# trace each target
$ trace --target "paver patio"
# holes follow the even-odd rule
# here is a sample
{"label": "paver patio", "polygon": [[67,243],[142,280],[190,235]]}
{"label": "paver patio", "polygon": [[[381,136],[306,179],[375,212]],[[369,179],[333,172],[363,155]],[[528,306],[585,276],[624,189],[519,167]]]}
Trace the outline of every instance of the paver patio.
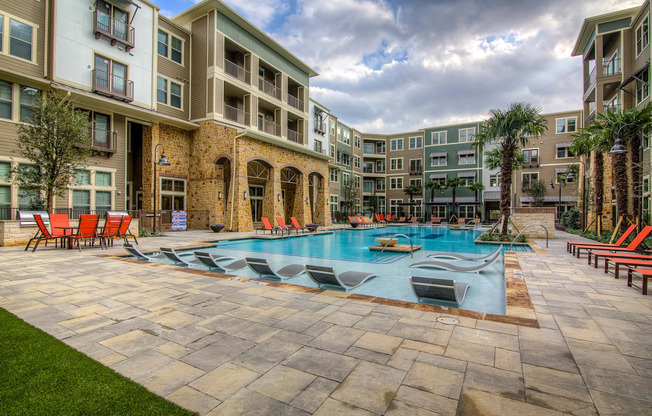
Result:
{"label": "paver patio", "polygon": [[[267,286],[187,272],[178,267],[121,261],[97,256],[101,250],[68,251],[46,248],[30,254],[19,248],[0,248],[0,306],[62,341],[181,406],[203,414],[294,415],[316,414],[463,415],[652,414],[652,298],[593,267],[565,253],[566,240],[579,237],[557,232],[559,238],[550,241],[549,254],[517,253],[541,329],[449,315],[460,322],[449,326],[436,320],[444,315],[326,295]],[[163,237],[142,239],[142,249],[192,245],[202,240],[215,240],[215,234],[193,231]],[[108,252],[123,254],[117,246]]]}

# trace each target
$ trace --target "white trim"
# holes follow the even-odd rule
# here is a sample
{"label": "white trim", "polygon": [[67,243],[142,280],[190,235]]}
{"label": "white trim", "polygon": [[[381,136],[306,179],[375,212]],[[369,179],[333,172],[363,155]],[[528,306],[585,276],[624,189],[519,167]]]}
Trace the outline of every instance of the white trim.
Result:
{"label": "white trim", "polygon": [[[182,38],[165,29],[164,29],[158,24],[155,38],[156,40],[156,47],[155,52],[156,56],[161,56],[174,63],[183,67],[185,67],[184,61],[185,49],[185,39]],[[167,48],[168,56],[163,55],[159,54],[158,49],[158,31],[165,32],[168,36],[168,41]],[[172,52],[172,37],[181,40],[181,63],[176,61],[171,58]]]}
{"label": "white trim", "polygon": [[[36,24],[24,19],[3,11],[0,11],[0,15],[4,16],[3,20],[2,41],[2,50],[0,54],[5,55],[23,62],[26,62],[34,65],[38,65],[37,61],[38,33],[39,25]],[[10,54],[9,49],[11,35],[10,30],[10,22],[12,19],[16,21],[32,27],[31,59],[29,60]]]}
{"label": "white trim", "polygon": [[[447,144],[447,135],[448,131],[447,130],[444,130],[440,131],[435,131],[431,132],[431,145],[434,146],[446,145]],[[434,142],[433,137],[436,133],[438,137],[438,142],[436,145]],[[444,142],[442,144],[441,140],[441,136],[442,132],[444,134],[445,138]]]}
{"label": "white trim", "polygon": [[[555,130],[556,134],[561,134],[576,133],[578,130],[578,117],[576,116],[568,116],[570,117],[565,117],[555,118]],[[575,130],[571,131],[568,131],[568,121],[572,119],[576,120],[575,121]],[[564,131],[562,132],[558,132],[558,120],[565,120]]]}
{"label": "white trim", "polygon": [[[184,101],[185,95],[184,91],[185,87],[184,83],[179,81],[157,73],[157,82],[154,89],[156,90],[156,100],[157,104],[163,105],[172,109],[183,111],[185,111],[184,106]],[[171,93],[171,82],[181,86],[181,92],[180,101],[181,107],[175,107],[170,104],[172,94]],[[158,99],[158,77],[167,80],[167,88],[166,95],[167,103],[159,102]]]}
{"label": "white trim", "polygon": [[[390,166],[389,170],[392,171],[397,171],[404,170],[404,157],[399,157],[395,158],[390,158]],[[392,161],[394,161],[395,160],[400,160],[401,162],[401,167],[393,168],[392,165]],[[397,164],[398,167],[398,161],[396,164]]]}
{"label": "white trim", "polygon": [[[390,139],[390,142],[389,151],[394,152],[403,151],[404,149],[404,139],[402,138],[393,138],[395,139]],[[396,149],[392,149],[392,147],[394,144],[395,142],[396,144]],[[400,143],[400,149],[398,145],[398,144]]]}

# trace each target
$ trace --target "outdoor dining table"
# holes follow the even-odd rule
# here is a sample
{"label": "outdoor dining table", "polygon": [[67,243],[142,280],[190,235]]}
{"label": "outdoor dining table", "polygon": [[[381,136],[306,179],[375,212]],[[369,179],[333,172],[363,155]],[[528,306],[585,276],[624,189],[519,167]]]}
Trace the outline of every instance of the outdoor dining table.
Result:
{"label": "outdoor dining table", "polygon": [[[64,230],[64,236],[61,236],[66,238],[66,248],[70,250],[74,247],[71,246],[73,245],[72,242],[73,231],[78,227],[70,226],[56,226],[52,228],[60,229]],[[69,233],[67,232],[70,231]]]}

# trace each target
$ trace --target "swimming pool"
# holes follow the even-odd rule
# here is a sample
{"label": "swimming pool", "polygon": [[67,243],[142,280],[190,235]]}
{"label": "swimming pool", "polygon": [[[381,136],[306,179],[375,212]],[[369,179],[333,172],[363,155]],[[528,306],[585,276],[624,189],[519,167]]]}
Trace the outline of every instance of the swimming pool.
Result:
{"label": "swimming pool", "polygon": [[[452,230],[441,227],[392,227],[361,230],[338,230],[331,234],[309,235],[304,237],[268,240],[252,239],[220,241],[216,247],[201,250],[240,258],[249,257],[266,258],[275,270],[292,263],[331,266],[339,273],[350,270],[372,272],[377,276],[349,292],[391,299],[413,302],[418,301],[409,284],[409,276],[437,277],[470,283],[466,299],[459,308],[501,315],[506,314],[504,267],[501,259],[480,273],[460,273],[435,269],[409,268],[410,264],[428,259],[427,256],[435,251],[452,251],[460,253],[488,254],[496,250],[496,245],[475,244],[474,241],[481,232],[474,230]],[[422,245],[422,249],[415,252],[412,259],[409,254],[377,253],[369,250],[367,246],[374,245],[374,239],[381,237],[390,237],[396,234],[404,234],[410,237],[414,245]],[[284,282],[311,287],[317,285],[303,274]],[[232,272],[236,275],[253,278],[260,278],[252,271],[246,268]],[[456,261],[456,265],[469,266],[477,263]],[[430,302],[443,306],[454,306],[449,303]],[[408,243],[405,238],[399,238],[399,245]],[[531,249],[527,247],[515,246],[515,250]]]}

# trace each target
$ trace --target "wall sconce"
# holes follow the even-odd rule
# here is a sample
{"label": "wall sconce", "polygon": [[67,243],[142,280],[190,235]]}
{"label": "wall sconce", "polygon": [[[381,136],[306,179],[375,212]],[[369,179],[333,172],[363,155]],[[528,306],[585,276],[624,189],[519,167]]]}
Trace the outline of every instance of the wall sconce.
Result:
{"label": "wall sconce", "polygon": [[247,198],[247,193],[248,192],[244,191],[244,200],[248,199]]}
{"label": "wall sconce", "polygon": [[277,201],[279,201],[280,203],[281,199],[281,195],[279,194],[277,194]]}
{"label": "wall sconce", "polygon": [[218,200],[221,200],[222,198],[222,192],[220,192],[222,191],[218,192]]}
{"label": "wall sconce", "polygon": [[309,198],[306,198],[306,204],[309,204]]}

